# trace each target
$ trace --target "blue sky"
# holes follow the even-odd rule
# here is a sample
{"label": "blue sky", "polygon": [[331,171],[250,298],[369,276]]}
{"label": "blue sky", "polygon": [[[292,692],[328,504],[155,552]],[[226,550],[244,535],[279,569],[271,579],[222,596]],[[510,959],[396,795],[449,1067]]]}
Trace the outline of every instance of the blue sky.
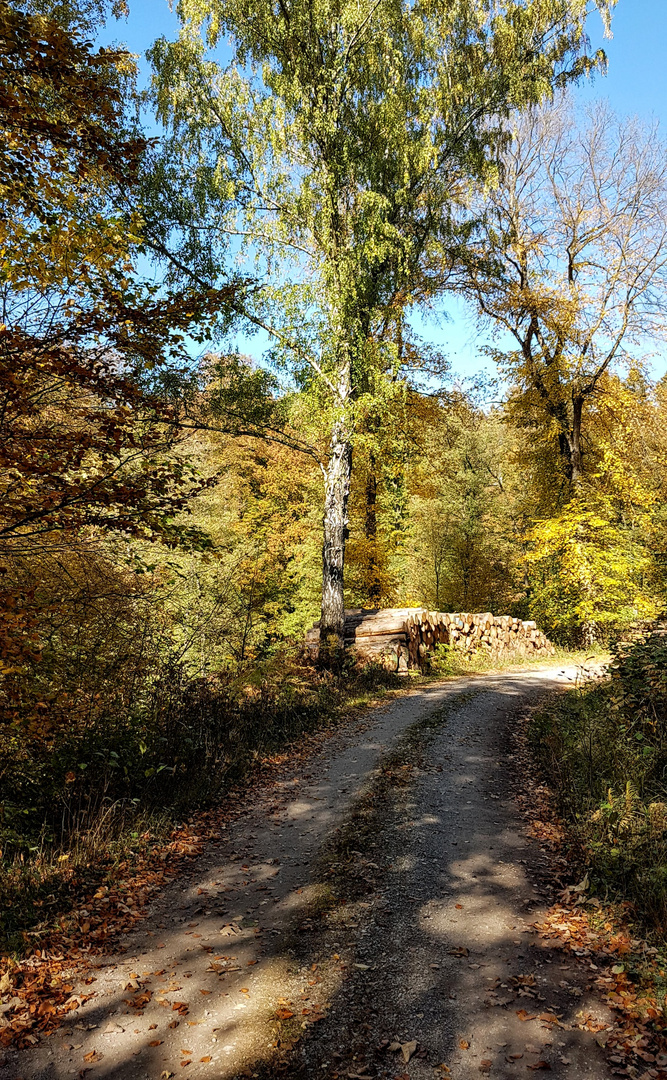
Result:
{"label": "blue sky", "polygon": [[[667,135],[667,64],[665,60],[667,41],[667,2],[663,0],[619,0],[613,22],[613,39],[604,41],[599,16],[591,17],[589,34],[593,48],[603,45],[609,59],[608,75],[582,83],[576,94],[583,103],[607,97],[616,113],[637,115],[645,119],[657,118]],[[416,319],[414,323],[423,336],[443,347],[449,353],[454,371],[464,376],[470,376],[487,365],[479,350],[483,343],[464,304],[448,300],[435,320]],[[158,36],[174,37],[178,31],[178,19],[165,0],[130,0],[130,14],[128,20],[112,21],[104,30],[104,38],[122,42],[141,57],[142,83],[149,76],[144,53]],[[261,349],[261,338],[239,339],[239,347],[252,354]],[[666,360],[654,362],[655,375],[662,375],[667,369]]]}

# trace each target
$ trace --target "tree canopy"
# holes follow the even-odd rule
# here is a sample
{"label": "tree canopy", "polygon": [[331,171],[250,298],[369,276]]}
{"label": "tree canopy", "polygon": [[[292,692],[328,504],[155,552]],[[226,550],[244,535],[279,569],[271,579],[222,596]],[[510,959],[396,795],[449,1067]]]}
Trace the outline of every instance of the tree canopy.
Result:
{"label": "tree canopy", "polygon": [[537,430],[557,441],[563,474],[575,486],[583,477],[587,452],[586,411],[593,397],[604,392],[606,373],[641,364],[665,337],[667,288],[667,172],[665,146],[656,126],[645,128],[636,120],[617,119],[605,105],[597,105],[578,126],[567,98],[561,98],[551,106],[517,117],[514,133],[501,158],[501,181],[483,196],[486,216],[478,240],[480,258],[471,264],[468,286],[480,313],[511,341],[509,349],[500,345],[494,354],[514,387],[512,406]]}
{"label": "tree canopy", "polygon": [[[409,308],[442,288],[450,268],[466,257],[466,229],[458,228],[455,210],[466,197],[471,177],[489,179],[511,110],[547,99],[555,89],[601,65],[603,53],[588,54],[585,24],[591,5],[580,0],[560,0],[558,4],[464,2],[408,7],[396,2],[340,3],[214,3],[180,3],[181,33],[176,42],[158,41],[151,52],[157,113],[169,131],[169,148],[155,163],[153,245],[177,277],[211,283],[235,249],[253,260],[262,285],[241,308],[247,321],[271,335],[273,361],[322,403],[330,436],[325,462],[322,641],[341,641],[344,557],[353,448],[359,410],[366,414],[398,369],[400,327]],[[225,34],[231,37],[233,55],[225,66],[214,55]],[[166,200],[173,199],[178,212],[163,215]],[[597,5],[606,20],[610,4]]]}

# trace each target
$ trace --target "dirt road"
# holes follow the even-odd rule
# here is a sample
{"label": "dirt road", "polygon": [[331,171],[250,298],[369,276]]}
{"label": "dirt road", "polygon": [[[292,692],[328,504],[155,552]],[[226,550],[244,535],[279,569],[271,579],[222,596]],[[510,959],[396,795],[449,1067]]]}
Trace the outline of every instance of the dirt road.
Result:
{"label": "dirt road", "polygon": [[0,1080],[52,1080],[81,1075],[97,1080],[153,1080],[172,1075],[221,1080],[240,1076],[335,1077],[523,1077],[544,1069],[561,1078],[603,1078],[609,1074],[593,1033],[577,1026],[586,1014],[602,1025],[605,1011],[589,993],[585,967],[542,944],[530,927],[546,902],[539,883],[542,854],[527,837],[511,793],[518,778],[508,734],[518,708],[575,677],[574,671],[552,668],[450,681],[411,693],[349,725],[306,765],[269,790],[253,794],[239,819],[165,891],[118,957],[105,957],[80,992],[93,994],[75,1014],[76,1021],[31,1051],[6,1052]]}

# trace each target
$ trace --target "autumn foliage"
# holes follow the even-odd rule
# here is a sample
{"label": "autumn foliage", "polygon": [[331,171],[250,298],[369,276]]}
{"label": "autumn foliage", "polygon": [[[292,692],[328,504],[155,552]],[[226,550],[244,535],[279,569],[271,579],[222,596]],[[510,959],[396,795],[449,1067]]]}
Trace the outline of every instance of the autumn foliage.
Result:
{"label": "autumn foliage", "polygon": [[[129,54],[94,49],[54,21],[1,4],[0,125],[3,129],[0,243],[2,254],[2,321],[0,325],[0,627],[3,854],[11,861],[24,847],[23,832],[53,842],[43,814],[45,804],[68,804],[74,768],[82,776],[91,755],[118,757],[112,741],[138,701],[157,659],[157,638],[166,621],[159,612],[151,614],[144,563],[150,546],[206,548],[207,536],[186,519],[191,499],[211,484],[184,449],[174,397],[165,391],[163,371],[179,386],[189,379],[185,334],[202,338],[230,303],[235,288],[168,291],[142,281],[135,270],[140,242],[135,193],[146,140],[134,131],[127,107],[132,66]],[[124,741],[127,750],[141,737],[137,733]],[[105,724],[103,751],[97,735]]]}
{"label": "autumn foliage", "polygon": [[[39,943],[73,951],[78,938],[94,949],[132,924],[141,904],[164,879],[160,853],[181,856],[189,841],[173,820],[219,799],[259,761],[396,679],[380,666],[360,671],[342,654],[334,672],[314,668],[302,654],[304,633],[322,611],[322,513],[332,516],[328,570],[337,608],[384,606],[479,611],[534,620],[560,646],[619,648],[607,689],[586,692],[542,729],[552,768],[569,776],[569,811],[585,818],[584,840],[609,881],[665,927],[664,650],[660,637],[625,648],[624,639],[659,620],[667,600],[666,384],[650,379],[636,337],[618,362],[613,341],[588,371],[595,335],[580,349],[593,299],[543,272],[548,235],[530,234],[516,262],[516,231],[505,216],[508,175],[484,156],[501,145],[484,120],[473,138],[456,96],[473,79],[475,100],[486,98],[475,50],[462,49],[457,84],[444,97],[467,151],[431,177],[436,154],[426,139],[430,104],[418,85],[411,138],[402,120],[397,159],[387,167],[385,126],[372,146],[352,128],[347,145],[369,190],[349,195],[346,150],[333,139],[330,180],[350,216],[341,248],[336,213],[304,183],[249,248],[270,275],[289,246],[296,281],[268,286],[231,272],[226,228],[237,239],[243,225],[265,229],[265,194],[252,186],[265,168],[272,199],[288,188],[289,139],[276,150],[270,113],[253,119],[255,173],[241,137],[230,147],[214,109],[203,132],[190,93],[172,109],[168,83],[183,55],[164,42],[154,54],[162,112],[172,126],[160,144],[141,131],[133,58],[122,50],[97,49],[61,21],[0,1],[0,936],[18,955]],[[438,300],[451,289],[467,292],[481,314],[519,335],[516,351],[491,350],[507,380],[502,387],[454,385],[446,359],[411,332],[408,315],[416,302]],[[573,49],[573,76],[593,63],[580,50],[586,4],[567,4],[578,15],[549,60],[537,50],[523,75],[492,57],[499,119],[513,101],[535,101]],[[69,1010],[70,983],[55,969],[16,976],[16,1027],[4,1041],[28,1040]],[[229,331],[242,325],[273,334],[273,346],[260,364],[231,348]],[[316,265],[344,249],[346,261],[326,279],[326,301],[302,289],[305,255]],[[396,89],[372,51],[352,50],[372,100]],[[312,51],[313,102],[321,103],[321,62]],[[297,79],[290,34],[280,46]],[[490,199],[486,218],[465,200]],[[607,142],[614,125],[605,112],[599,121]],[[444,124],[443,161],[455,143]],[[618,978],[609,996],[625,994],[627,980]],[[236,159],[234,180],[217,165]],[[635,129],[629,144],[646,165]],[[583,256],[570,276],[585,281]],[[439,26],[427,48],[443,49]],[[451,50],[462,46],[453,20]],[[328,249],[319,249],[325,217]],[[125,906],[125,887],[140,897]],[[663,207],[657,187],[651,213]]]}

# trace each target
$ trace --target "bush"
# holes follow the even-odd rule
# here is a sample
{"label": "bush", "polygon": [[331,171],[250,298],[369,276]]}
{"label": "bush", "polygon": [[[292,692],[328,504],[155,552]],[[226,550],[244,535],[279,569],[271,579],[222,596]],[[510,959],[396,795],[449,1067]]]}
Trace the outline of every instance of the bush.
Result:
{"label": "bush", "polygon": [[257,667],[242,678],[220,673],[193,679],[182,666],[165,666],[125,712],[101,709],[81,722],[62,726],[45,738],[42,729],[13,722],[0,731],[0,936],[6,940],[42,917],[42,905],[67,906],[82,879],[93,881],[107,873],[114,862],[136,855],[172,823],[193,809],[209,805],[244,776],[257,760],[285,749],[302,734],[334,721],[345,709],[399,683],[398,677],[376,664],[361,669],[349,664],[337,675],[318,671],[294,653],[285,652],[262,668]]}
{"label": "bush", "polygon": [[662,928],[667,928],[667,638],[656,632],[634,642],[617,645],[606,680],[575,689],[536,714],[530,727],[533,744],[558,794],[561,808],[585,847],[597,884],[635,902],[639,911]]}

